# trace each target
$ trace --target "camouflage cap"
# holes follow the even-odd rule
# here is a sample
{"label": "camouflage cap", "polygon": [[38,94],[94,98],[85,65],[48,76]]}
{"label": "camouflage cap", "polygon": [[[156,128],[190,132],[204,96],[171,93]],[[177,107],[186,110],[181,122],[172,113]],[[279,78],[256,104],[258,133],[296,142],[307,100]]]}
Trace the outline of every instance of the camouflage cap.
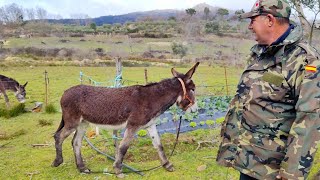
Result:
{"label": "camouflage cap", "polygon": [[245,18],[249,18],[260,15],[265,14],[271,14],[276,17],[280,17],[287,18],[289,19],[291,12],[291,8],[287,0],[257,0],[253,6],[250,12],[244,13],[239,15],[239,18],[243,19]]}

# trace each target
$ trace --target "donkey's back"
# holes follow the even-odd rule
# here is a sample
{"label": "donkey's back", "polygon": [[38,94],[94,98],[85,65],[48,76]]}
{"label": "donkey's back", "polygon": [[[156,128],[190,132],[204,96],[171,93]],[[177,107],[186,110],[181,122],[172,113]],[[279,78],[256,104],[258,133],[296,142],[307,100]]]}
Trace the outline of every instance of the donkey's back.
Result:
{"label": "donkey's back", "polygon": [[78,85],[66,90],[61,99],[61,104],[63,116],[63,119],[69,119],[72,115],[73,119],[85,119],[85,120],[95,124],[117,125],[122,124],[127,120],[132,112],[139,112],[139,100],[138,96],[140,91],[141,86],[134,86],[122,88],[114,88],[96,87],[84,85]]}

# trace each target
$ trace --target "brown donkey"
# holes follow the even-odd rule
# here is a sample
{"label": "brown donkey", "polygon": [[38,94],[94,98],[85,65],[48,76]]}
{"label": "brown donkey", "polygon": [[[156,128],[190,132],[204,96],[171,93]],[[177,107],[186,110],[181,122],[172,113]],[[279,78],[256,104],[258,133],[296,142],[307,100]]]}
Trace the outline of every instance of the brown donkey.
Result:
{"label": "brown donkey", "polygon": [[105,128],[112,129],[121,129],[126,128],[123,138],[116,152],[116,159],[113,165],[116,174],[120,174],[123,159],[136,132],[141,128],[147,128],[148,133],[152,140],[153,145],[157,150],[163,166],[167,171],[174,171],[173,166],[168,160],[165,154],[156,128],[155,119],[175,103],[182,109],[186,111],[194,111],[197,109],[195,99],[195,85],[191,79],[199,63],[198,61],[186,74],[181,74],[172,68],[171,71],[174,77],[170,79],[165,79],[157,83],[152,83],[144,86],[138,85],[120,88],[114,88],[96,87],[81,85],[75,86],[65,91],[61,99],[62,119],[59,127],[54,136],[56,152],[56,158],[53,163],[53,166],[57,167],[63,162],[62,151],[62,143],[72,132],[76,131],[72,141],[73,148],[77,167],[80,172],[87,173],[91,173],[84,163],[81,154],[81,150],[82,140],[89,122]]}

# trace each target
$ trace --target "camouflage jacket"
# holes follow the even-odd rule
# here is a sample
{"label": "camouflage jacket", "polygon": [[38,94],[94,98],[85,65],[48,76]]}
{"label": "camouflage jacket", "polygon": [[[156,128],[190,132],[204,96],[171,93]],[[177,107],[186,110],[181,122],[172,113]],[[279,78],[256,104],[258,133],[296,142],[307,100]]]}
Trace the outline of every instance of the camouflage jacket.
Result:
{"label": "camouflage jacket", "polygon": [[283,177],[289,179],[305,179],[309,173],[320,138],[320,65],[319,54],[311,47],[301,42],[302,32],[300,27],[296,26],[290,33],[283,42],[277,45],[270,46],[264,49],[257,44],[252,48],[247,67],[244,71],[239,82],[236,94],[231,103],[221,130],[222,141],[219,150],[217,158],[217,162],[222,165],[229,167],[233,167],[243,173],[258,179],[274,179],[279,174]]}

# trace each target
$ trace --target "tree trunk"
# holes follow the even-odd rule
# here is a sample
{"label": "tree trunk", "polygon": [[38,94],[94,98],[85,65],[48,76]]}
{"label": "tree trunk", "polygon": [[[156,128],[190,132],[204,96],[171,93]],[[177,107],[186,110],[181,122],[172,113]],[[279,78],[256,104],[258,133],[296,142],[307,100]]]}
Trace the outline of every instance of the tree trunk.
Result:
{"label": "tree trunk", "polygon": [[295,6],[298,13],[299,20],[303,29],[303,34],[305,38],[309,39],[311,30],[310,24],[307,20],[303,10],[303,8],[300,1],[295,0],[294,2],[293,0],[294,6]]}

